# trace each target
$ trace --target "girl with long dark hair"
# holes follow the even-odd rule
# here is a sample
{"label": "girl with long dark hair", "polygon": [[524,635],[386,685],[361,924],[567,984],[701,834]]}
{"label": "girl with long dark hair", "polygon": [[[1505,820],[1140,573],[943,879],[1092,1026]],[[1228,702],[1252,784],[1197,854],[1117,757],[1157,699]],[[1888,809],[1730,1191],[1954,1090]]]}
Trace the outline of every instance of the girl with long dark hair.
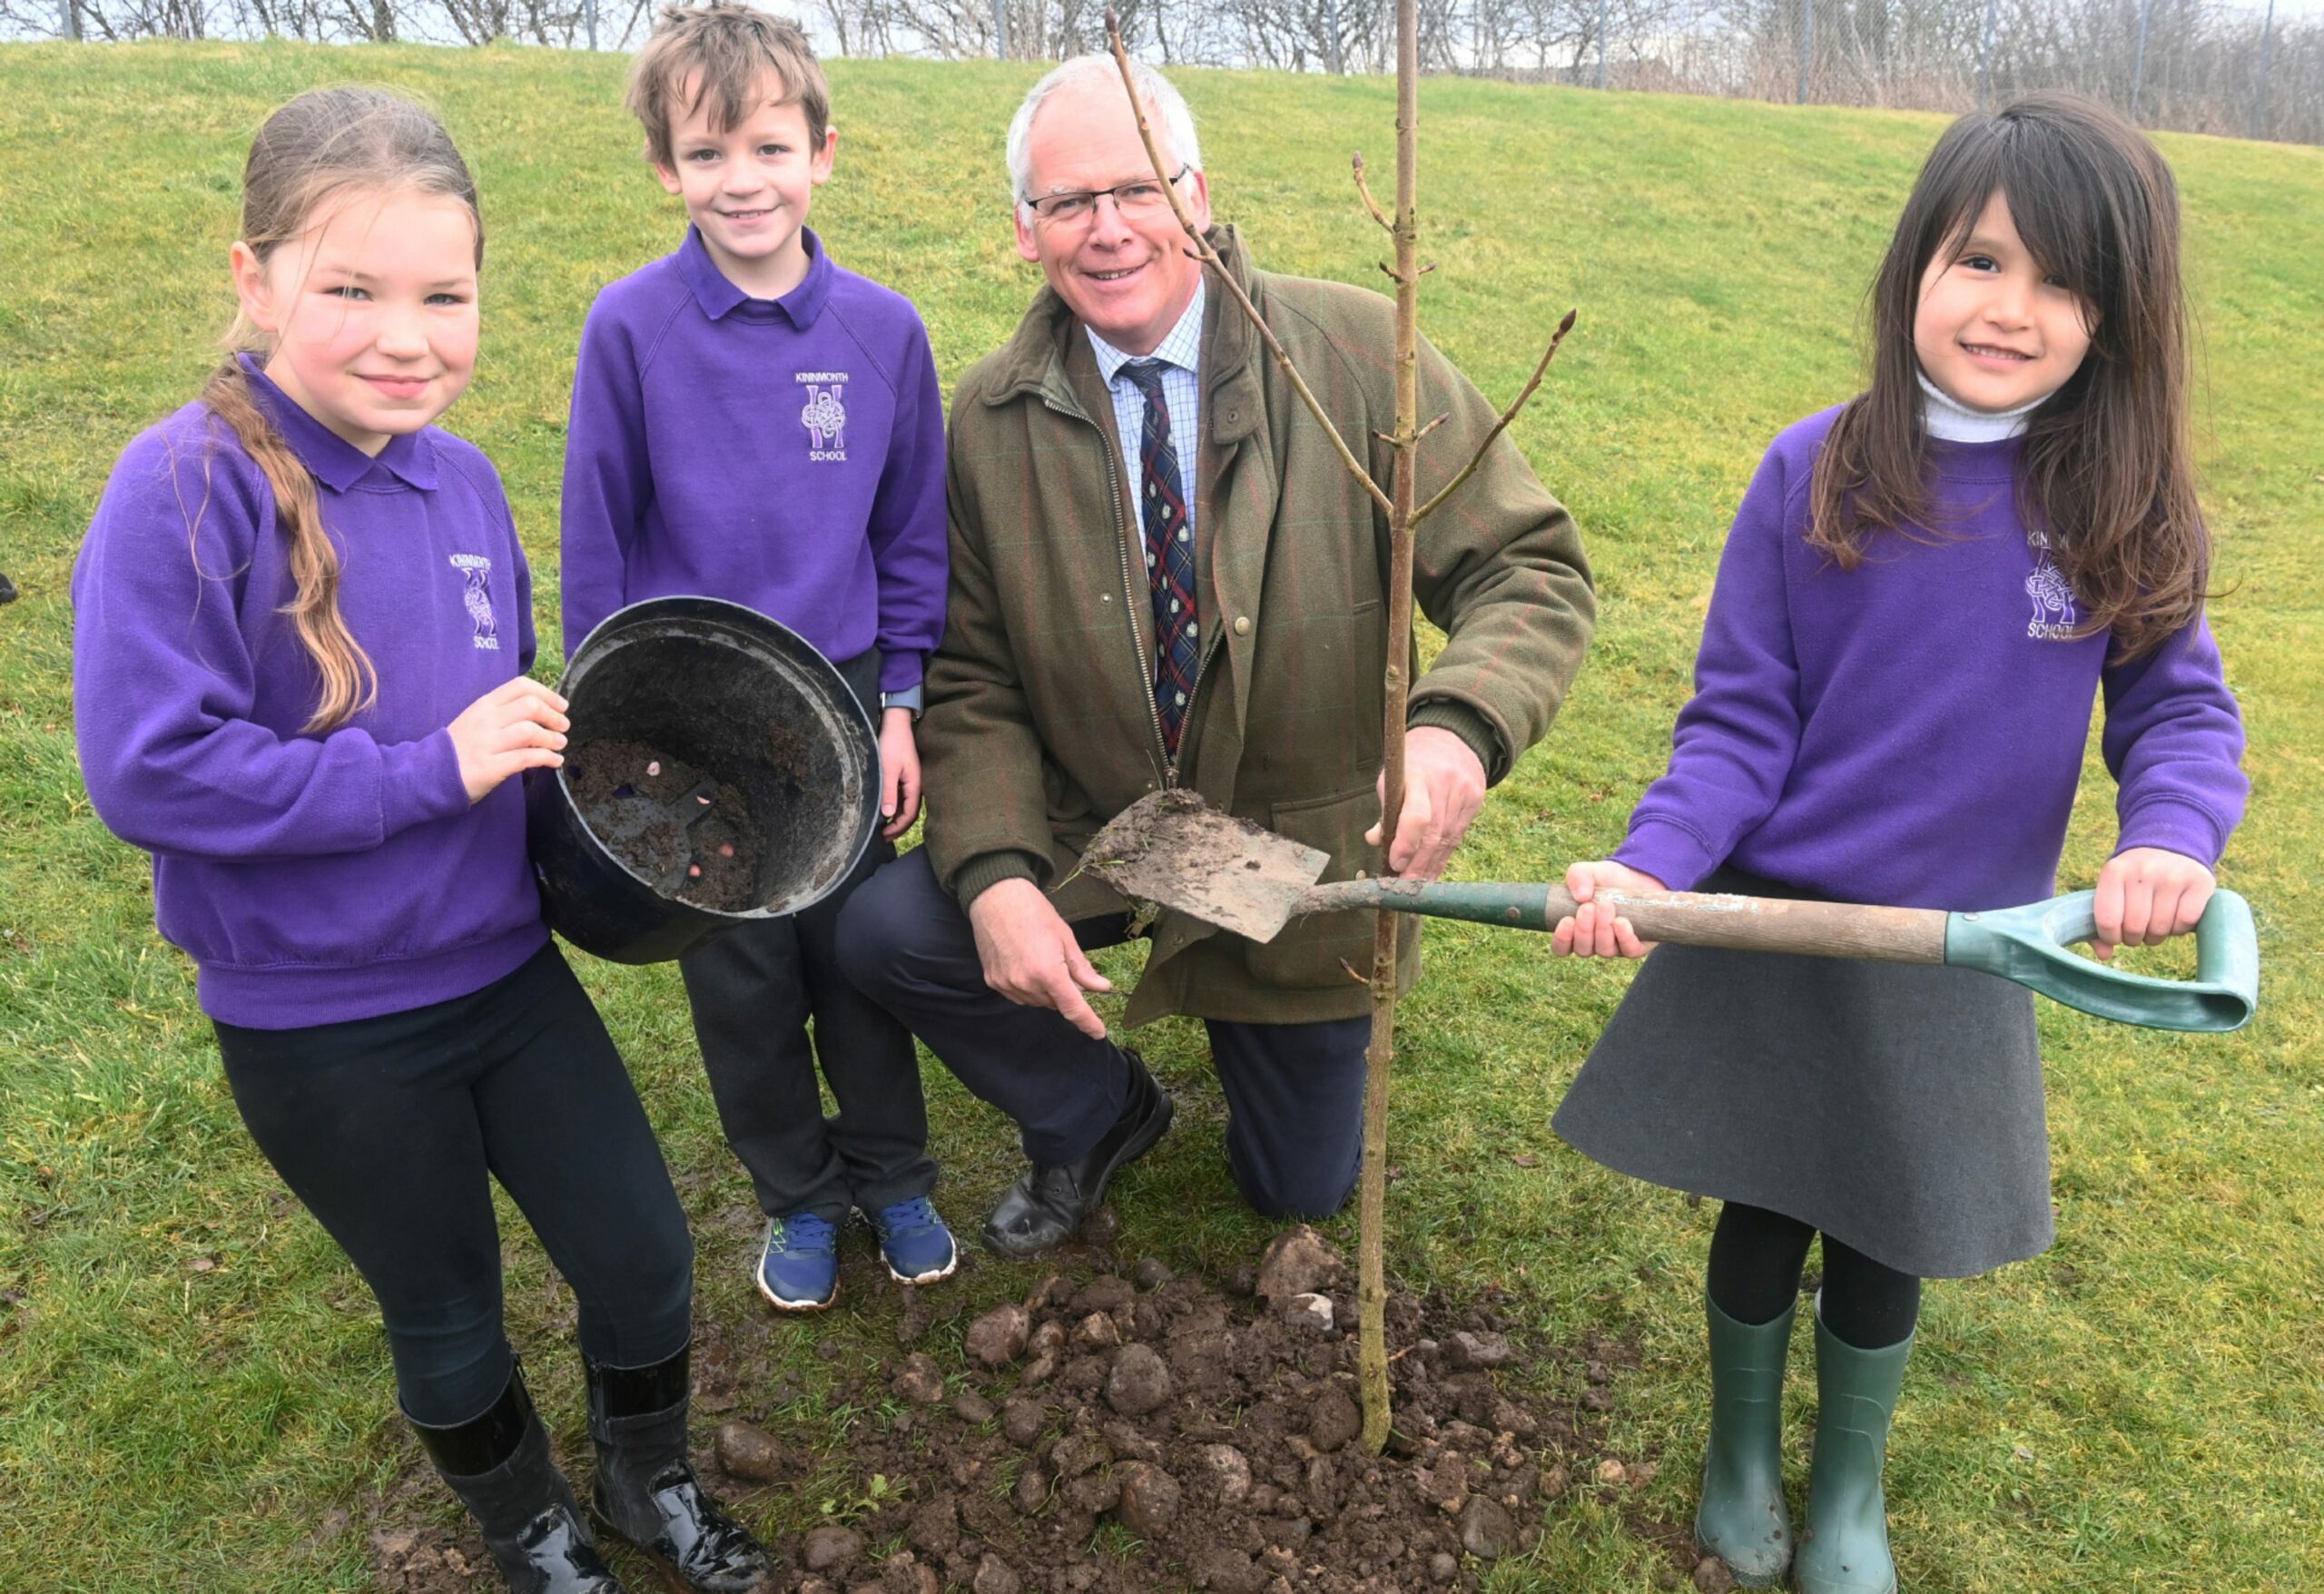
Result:
{"label": "girl with long dark hair", "polygon": [[[1872,382],[1860,397],[1788,428],[1768,452],[1730,531],[1669,772],[1647,790],[1613,858],[1568,871],[1581,910],[1555,932],[1560,954],[1645,956],[1630,924],[1587,901],[1599,888],[1709,890],[1976,910],[2051,894],[2097,695],[2104,696],[2103,757],[2118,782],[2118,843],[2096,881],[2100,955],[2191,930],[2246,799],[2240,720],[2202,612],[2210,557],[2187,441],[2187,350],[2175,184],[2159,153],[2132,124],[2086,99],[2049,94],[1955,123],[1922,169],[1872,291]],[[2042,1252],[2053,1238],[2041,1065],[2029,994],[1976,971],[1669,947],[1654,950],[1557,1114],[1557,1129],[1585,1155],[1639,1178],[1722,1199],[1706,1280],[1713,1412],[1697,1537],[1748,1586],[1792,1576],[1802,1594],[1887,1594],[1896,1588],[1882,1484],[1886,1440],[1926,1277],[1966,1277]],[[1795,1551],[1777,1440],[1785,1363],[1807,1249],[1821,1234],[1823,1277],[1814,1327],[1819,1404],[1804,1527]]]}

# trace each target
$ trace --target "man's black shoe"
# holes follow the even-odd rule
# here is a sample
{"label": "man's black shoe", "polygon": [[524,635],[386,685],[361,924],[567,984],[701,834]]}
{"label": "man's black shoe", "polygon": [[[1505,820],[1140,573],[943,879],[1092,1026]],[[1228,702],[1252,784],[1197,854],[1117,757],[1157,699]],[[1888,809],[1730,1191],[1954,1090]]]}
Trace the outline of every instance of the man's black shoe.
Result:
{"label": "man's black shoe", "polygon": [[981,1231],[985,1246],[1001,1256],[1020,1260],[1043,1255],[1072,1237],[1083,1221],[1101,1205],[1108,1183],[1117,1171],[1149,1150],[1167,1129],[1174,1112],[1173,1101],[1148,1072],[1136,1050],[1123,1048],[1130,1075],[1124,1111],[1097,1143],[1079,1157],[1063,1165],[1030,1167],[1001,1197]]}

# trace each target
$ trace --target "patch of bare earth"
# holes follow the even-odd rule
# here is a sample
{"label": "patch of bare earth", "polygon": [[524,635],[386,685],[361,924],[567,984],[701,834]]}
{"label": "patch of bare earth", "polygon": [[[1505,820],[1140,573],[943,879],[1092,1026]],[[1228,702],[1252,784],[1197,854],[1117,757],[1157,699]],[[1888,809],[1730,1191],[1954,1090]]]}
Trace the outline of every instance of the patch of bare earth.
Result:
{"label": "patch of bare earth", "polygon": [[[1601,1437],[1618,1372],[1636,1356],[1610,1342],[1552,1347],[1521,1333],[1492,1297],[1462,1305],[1399,1293],[1387,1306],[1396,1424],[1386,1454],[1369,1456],[1357,1441],[1354,1283],[1338,1252],[1304,1226],[1279,1236],[1256,1267],[1219,1286],[1146,1260],[1127,1270],[1100,1251],[1082,1275],[1051,1274],[1029,1296],[960,1325],[924,1292],[903,1292],[893,1355],[874,1358],[826,1341],[837,1379],[826,1403],[895,1414],[856,1423],[846,1456],[854,1503],[802,1537],[778,1541],[783,1594],[1176,1594],[1191,1587],[1224,1594],[1376,1594],[1477,1588],[1485,1567],[1537,1544],[1548,1502],[1575,1489],[1616,1495],[1642,1537],[1659,1544],[1666,1584],[1717,1587],[1718,1563],[1697,1567],[1689,1533],[1645,1517],[1633,1496],[1657,1469],[1609,1457]],[[704,1325],[696,1350],[697,1463],[706,1484],[750,1520],[812,1515],[794,1499],[829,1432],[775,1414],[798,1398],[796,1382],[768,1370],[769,1332],[756,1322],[724,1333]],[[379,1589],[397,1594],[448,1594],[496,1585],[475,1539],[382,1524],[370,1535]],[[1579,1387],[1573,1401],[1552,1402],[1523,1392],[1551,1383]],[[405,1489],[438,1488],[423,1471]]]}

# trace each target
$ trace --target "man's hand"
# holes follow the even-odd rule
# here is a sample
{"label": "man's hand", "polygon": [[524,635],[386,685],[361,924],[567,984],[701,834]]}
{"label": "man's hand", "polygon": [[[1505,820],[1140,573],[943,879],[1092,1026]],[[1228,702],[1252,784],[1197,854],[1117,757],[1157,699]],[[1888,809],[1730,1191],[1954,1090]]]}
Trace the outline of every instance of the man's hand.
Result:
{"label": "man's hand", "polygon": [[884,840],[893,840],[907,831],[919,815],[922,793],[921,769],[915,741],[911,710],[890,706],[884,710],[879,741],[881,772],[881,816],[886,822],[880,832]]}
{"label": "man's hand", "polygon": [[2212,871],[2191,858],[2158,848],[2141,847],[2120,852],[2103,865],[2096,885],[2094,909],[2098,938],[2093,950],[2101,959],[2110,959],[2118,945],[2154,945],[2194,929],[2216,888]]}
{"label": "man's hand", "polygon": [[1092,1038],[1105,1038],[1106,1024],[1083,998],[1083,991],[1111,991],[1110,982],[1096,970],[1079,947],[1071,930],[1040,890],[1028,880],[1003,881],[977,895],[968,910],[988,987],[1020,1005],[1055,1009]]}
{"label": "man's hand", "polygon": [[1574,862],[1566,872],[1565,886],[1579,906],[1575,914],[1561,920],[1552,932],[1552,955],[1642,958],[1658,943],[1640,940],[1629,921],[1591,900],[1600,889],[1658,893],[1668,890],[1659,880],[1610,861]]}
{"label": "man's hand", "polygon": [[[1419,726],[1406,731],[1405,792],[1395,837],[1387,855],[1388,871],[1401,878],[1427,881],[1438,878],[1481,808],[1486,787],[1485,771],[1476,753],[1462,738],[1440,726]],[[1381,843],[1381,826],[1375,823],[1364,839],[1375,847]],[[1384,772],[1380,785],[1380,798],[1384,807]]]}

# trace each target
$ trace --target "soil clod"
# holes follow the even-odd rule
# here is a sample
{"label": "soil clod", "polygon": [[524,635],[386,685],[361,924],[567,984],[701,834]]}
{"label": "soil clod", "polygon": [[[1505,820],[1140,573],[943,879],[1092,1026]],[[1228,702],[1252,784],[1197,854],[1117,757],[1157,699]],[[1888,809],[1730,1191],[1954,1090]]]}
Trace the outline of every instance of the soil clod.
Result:
{"label": "soil clod", "polygon": [[1458,1524],[1462,1549],[1485,1561],[1499,1560],[1516,1547],[1517,1534],[1515,1522],[1503,1506],[1481,1495],[1472,1495],[1462,1510]]}
{"label": "soil clod", "polygon": [[1108,1463],[1113,1459],[1110,1449],[1104,1441],[1093,1435],[1075,1434],[1059,1440],[1049,1452],[1049,1462],[1060,1480],[1076,1479]]}
{"label": "soil clod", "polygon": [[1505,1366],[1513,1359],[1514,1353],[1507,1337],[1500,1333],[1477,1333],[1464,1331],[1453,1333],[1446,1348],[1453,1366],[1463,1369],[1483,1369]]}
{"label": "soil clod", "polygon": [[1117,1355],[1106,1382],[1107,1404],[1128,1417],[1146,1416],[1170,1399],[1172,1385],[1170,1371],[1157,1353],[1143,1343],[1136,1343],[1124,1347]]}
{"label": "soil clod", "polygon": [[1129,1462],[1117,1469],[1120,1488],[1118,1514],[1125,1526],[1144,1540],[1158,1540],[1175,1522],[1181,1504],[1182,1490],[1176,1479],[1161,1467],[1144,1462]]}
{"label": "soil clod", "polygon": [[1297,1225],[1278,1235],[1267,1246],[1259,1262],[1254,1286],[1256,1294],[1271,1302],[1285,1302],[1296,1295],[1324,1293],[1346,1281],[1344,1256],[1310,1225]]}
{"label": "soil clod", "polygon": [[1309,1411],[1308,1426],[1310,1437],[1317,1449],[1327,1453],[1338,1451],[1361,1432],[1361,1413],[1356,1402],[1345,1390],[1334,1386],[1316,1397]]}
{"label": "soil clod", "polygon": [[1224,1547],[1215,1547],[1197,1555],[1192,1567],[1196,1587],[1211,1590],[1216,1594],[1258,1594],[1265,1586],[1266,1575],[1247,1553]]}
{"label": "soil clod", "polygon": [[1025,1307],[1007,1304],[982,1314],[970,1324],[964,1336],[964,1349],[971,1361],[988,1369],[997,1369],[1013,1363],[1025,1353],[1030,1332],[1030,1317]]}
{"label": "soil clod", "polygon": [[1212,1443],[1201,1447],[1197,1453],[1197,1465],[1210,1490],[1220,1503],[1229,1505],[1239,1503],[1250,1491],[1253,1480],[1251,1466],[1243,1451],[1227,1443]]}
{"label": "soil clod", "polygon": [[930,1405],[942,1402],[946,1392],[944,1377],[933,1357],[925,1353],[915,1353],[908,1357],[891,1382],[893,1392],[916,1404]]}
{"label": "soil clod", "polygon": [[1018,1399],[1008,1401],[1001,1410],[1001,1432],[1011,1443],[1020,1448],[1031,1446],[1045,1430],[1049,1422],[1048,1412],[1039,1403],[1028,1400]]}
{"label": "soil clod", "polygon": [[824,1525],[810,1530],[805,1536],[803,1547],[803,1557],[806,1569],[812,1572],[842,1571],[861,1555],[864,1540],[861,1535],[849,1529]]}
{"label": "soil clod", "polygon": [[1284,1315],[1288,1323],[1310,1333],[1327,1334],[1334,1331],[1336,1322],[1334,1305],[1330,1297],[1317,1293],[1305,1293],[1292,1296],[1284,1304]]}
{"label": "soil clod", "polygon": [[762,1483],[776,1481],[783,1474],[782,1451],[773,1437],[756,1426],[743,1422],[730,1422],[721,1425],[715,1434],[715,1451],[721,1469],[733,1477],[747,1482]]}

